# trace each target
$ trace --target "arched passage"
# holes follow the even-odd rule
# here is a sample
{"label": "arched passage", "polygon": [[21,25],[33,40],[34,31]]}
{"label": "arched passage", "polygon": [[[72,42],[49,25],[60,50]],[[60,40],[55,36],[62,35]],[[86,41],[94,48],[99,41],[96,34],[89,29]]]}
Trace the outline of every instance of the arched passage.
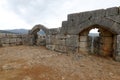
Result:
{"label": "arched passage", "polygon": [[39,33],[38,31],[37,34],[36,45],[38,45],[45,46],[46,44],[46,34],[44,30],[40,29]]}
{"label": "arched passage", "polygon": [[[40,23],[39,25],[35,25],[29,32],[29,34],[31,37],[30,36],[31,40],[31,44],[34,45],[44,45],[45,47],[46,43],[46,36],[48,33],[48,29],[42,25]],[[43,33],[44,31],[44,35]]]}
{"label": "arched passage", "polygon": [[[96,39],[99,39],[100,38],[100,33],[98,28],[92,29],[89,31],[89,33],[88,33],[88,41],[89,43],[88,43],[88,47],[89,47],[90,51],[91,54],[95,54],[95,48],[97,48],[95,46],[96,43],[97,43]],[[95,41],[96,41],[96,42]],[[99,42],[99,41],[98,42]]]}
{"label": "arched passage", "polygon": [[[114,52],[115,54],[116,40],[116,34],[111,31],[107,30],[109,29],[104,28],[104,26],[98,25],[94,25],[90,26],[79,33],[79,51],[82,52],[80,51],[84,52],[96,54],[104,56],[113,56]],[[90,30],[95,28],[96,28],[97,28],[99,32],[99,37],[94,37],[94,41],[92,37],[92,40],[91,37],[88,35]],[[93,50],[91,50],[91,42],[93,42]]]}

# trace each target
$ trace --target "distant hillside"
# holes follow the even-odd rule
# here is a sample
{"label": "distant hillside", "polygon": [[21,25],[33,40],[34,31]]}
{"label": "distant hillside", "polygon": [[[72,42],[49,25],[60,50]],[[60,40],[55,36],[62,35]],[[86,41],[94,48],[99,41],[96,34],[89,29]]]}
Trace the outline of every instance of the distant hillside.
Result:
{"label": "distant hillside", "polygon": [[[28,31],[30,30],[24,29],[13,29],[11,30],[0,30],[1,33],[9,33],[22,34],[28,34]],[[46,33],[42,30],[41,30],[37,33],[43,35]]]}
{"label": "distant hillside", "polygon": [[13,34],[15,33],[3,30],[0,30],[0,33],[13,33]]}
{"label": "distant hillside", "polygon": [[12,30],[6,30],[6,31],[14,33],[23,34],[27,34],[28,32],[28,30],[26,29],[14,29]]}

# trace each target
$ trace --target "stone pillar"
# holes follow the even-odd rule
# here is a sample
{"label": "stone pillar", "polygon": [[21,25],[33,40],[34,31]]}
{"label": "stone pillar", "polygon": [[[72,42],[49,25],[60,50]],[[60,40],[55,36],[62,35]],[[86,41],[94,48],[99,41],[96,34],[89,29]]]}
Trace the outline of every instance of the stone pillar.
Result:
{"label": "stone pillar", "polygon": [[102,56],[112,56],[113,54],[114,49],[113,48],[114,41],[113,36],[114,36],[111,32],[101,29],[100,38],[100,49],[99,54]]}
{"label": "stone pillar", "polygon": [[83,52],[88,53],[89,49],[88,48],[88,31],[85,31],[81,33],[79,37],[80,38],[79,41],[79,52]]}
{"label": "stone pillar", "polygon": [[116,61],[120,61],[120,35],[117,35],[117,45],[116,50],[115,59]]}

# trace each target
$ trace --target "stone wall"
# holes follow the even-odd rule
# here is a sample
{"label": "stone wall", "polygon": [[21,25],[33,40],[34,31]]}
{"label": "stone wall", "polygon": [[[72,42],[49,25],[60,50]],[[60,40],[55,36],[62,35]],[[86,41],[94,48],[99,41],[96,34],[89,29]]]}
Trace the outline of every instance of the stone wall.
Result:
{"label": "stone wall", "polygon": [[[63,21],[62,23],[62,27],[61,28],[49,29],[45,27],[42,25],[35,25],[29,32],[29,34],[24,37],[23,42],[29,45],[40,44],[42,44],[40,39],[36,41],[37,32],[41,29],[46,33],[46,36],[44,41],[43,42],[45,41],[46,48],[50,49],[51,50],[57,51],[65,53],[88,53],[91,51],[90,47],[90,43],[91,41],[89,37],[88,36],[89,31],[94,28],[98,28],[100,30],[101,34],[100,38],[97,38],[95,39],[94,46],[94,52],[99,54],[102,55],[110,55],[112,52],[112,54],[117,61],[120,61],[120,52],[119,48],[120,48],[119,44],[120,44],[119,40],[120,36],[120,7],[115,7],[111,8],[97,10],[84,12],[71,14],[68,15],[67,21]],[[9,41],[5,41],[6,42],[11,43],[10,41],[11,40],[5,39]],[[20,38],[19,38],[20,40],[22,39]],[[99,41],[97,40],[99,39]]]}
{"label": "stone wall", "polygon": [[23,40],[24,40],[22,36],[22,35],[17,34],[5,33],[0,33],[0,46],[9,46],[18,45],[22,45],[23,44]]}
{"label": "stone wall", "polygon": [[117,41],[116,54],[113,56],[115,56],[115,60],[120,61],[120,35],[117,35]]}
{"label": "stone wall", "polygon": [[[108,55],[113,54],[111,55],[115,56],[113,57],[118,59],[118,55],[120,57],[118,54],[120,53],[118,49],[120,47],[115,44],[120,44],[118,40],[117,38],[116,40],[116,36],[120,34],[120,7],[113,7],[111,8],[103,9],[91,11],[84,12],[71,14],[68,15],[67,21],[64,21],[63,20],[61,29],[60,34],[63,35],[70,35],[70,36],[74,35],[78,36],[79,41],[77,43],[79,44],[76,44],[74,48],[71,48],[71,52],[75,47],[77,51],[79,47],[79,50],[83,51],[88,53],[89,51],[89,46],[87,42],[88,38],[86,37],[89,35],[83,35],[82,32],[86,32],[87,33],[90,29],[94,28],[98,28],[101,29],[102,34],[100,39],[101,39],[98,45],[95,46],[97,46],[96,50],[98,53],[99,54],[105,56],[103,55]],[[74,44],[73,42],[72,44],[73,40],[74,39],[71,39],[67,38],[69,39],[65,42],[72,42],[66,46],[70,46]],[[112,39],[113,37],[113,41]],[[68,47],[67,48],[68,50]]]}
{"label": "stone wall", "polygon": [[62,26],[60,33],[63,34],[73,34],[71,35],[76,34],[78,34],[85,29],[93,25],[98,24],[102,26],[104,26],[104,28],[109,29],[109,30],[118,34],[120,34],[120,27],[117,26],[120,26],[120,8],[118,7],[112,7],[114,8],[103,9],[91,11],[83,12],[79,13],[69,14],[68,17],[67,21],[63,21]]}

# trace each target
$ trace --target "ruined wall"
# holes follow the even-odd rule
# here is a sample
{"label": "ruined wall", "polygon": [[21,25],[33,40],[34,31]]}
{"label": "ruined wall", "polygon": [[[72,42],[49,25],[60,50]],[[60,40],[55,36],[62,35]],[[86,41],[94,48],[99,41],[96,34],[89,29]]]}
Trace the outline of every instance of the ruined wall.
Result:
{"label": "ruined wall", "polygon": [[0,46],[9,46],[18,45],[22,45],[23,44],[23,40],[24,40],[22,36],[23,35],[16,34],[4,33],[0,33]]}
{"label": "ruined wall", "polygon": [[117,26],[120,26],[120,8],[118,7],[112,7],[114,8],[109,8],[104,10],[104,9],[92,11],[82,12],[81,13],[69,14],[68,17],[67,21],[64,21],[62,24],[61,33],[64,34],[69,34],[73,35],[74,34],[78,34],[85,29],[91,26],[92,25],[98,24],[102,26],[104,26],[104,28],[109,29],[109,30],[118,34],[120,33],[119,28],[120,30],[120,27]]}
{"label": "ruined wall", "polygon": [[[62,23],[62,27],[60,28],[52,29],[48,29],[42,25],[35,25],[31,31],[30,29],[28,36],[27,34],[27,38],[24,40],[28,41],[29,46],[30,45],[34,45],[35,41],[36,43],[35,39],[36,33],[41,29],[43,29],[45,31],[46,35],[46,48],[50,49],[51,50],[57,51],[65,53],[81,53],[80,50],[83,53],[87,53],[91,51],[90,45],[89,43],[91,42],[88,36],[89,30],[93,28],[98,28],[100,29],[102,34],[100,37],[101,38],[96,38],[94,43],[94,47],[95,47],[94,51],[96,54],[96,52],[101,55],[107,55],[112,52],[113,52],[113,55],[116,60],[120,61],[120,39],[119,41],[120,37],[120,7],[115,7],[111,8],[97,10],[84,12],[71,14],[68,15],[67,21],[63,21]],[[109,50],[112,49],[113,49],[113,51]],[[39,43],[40,41],[36,42]],[[100,39],[99,41],[97,40]],[[98,42],[98,46],[97,44]],[[112,38],[114,39],[111,39]],[[113,41],[110,41],[111,40]]]}
{"label": "ruined wall", "polygon": [[[98,10],[83,12],[79,13],[69,14],[68,17],[67,21],[63,21],[62,26],[60,33],[62,35],[67,36],[69,35],[70,37],[74,36],[72,35],[76,36],[76,40],[75,38],[69,38],[66,39],[66,43],[68,42],[72,43],[67,45],[66,45],[68,50],[68,48],[72,51],[73,49],[84,51],[89,52],[89,50],[87,42],[87,38],[84,38],[88,36],[86,34],[86,36],[81,33],[82,32],[84,31],[87,32],[86,29],[91,28],[91,29],[94,28],[98,28],[93,26],[95,25],[99,25],[101,29],[102,27],[104,32],[104,29],[110,32],[114,35],[114,40],[113,40],[114,44],[110,41],[109,40],[108,38],[112,38],[109,33],[109,35],[106,35],[108,34],[103,32],[103,35],[100,37],[102,38],[99,47],[100,45],[99,55],[101,52],[101,55],[106,55],[110,52],[111,52],[113,51],[109,51],[111,47],[114,49],[113,54],[114,58],[117,60],[119,60],[118,57],[119,52],[120,53],[119,49],[120,47],[118,44],[116,48],[116,45],[117,43],[120,44],[118,40],[119,39],[118,37],[116,38],[120,33],[120,7],[114,7],[112,8],[102,9]],[[72,45],[75,45],[73,46],[75,47],[71,46],[73,47],[71,48],[68,47]],[[104,40],[104,43],[102,43],[102,40]],[[113,46],[110,47],[111,44],[113,44]],[[74,43],[76,42],[77,44]],[[111,40],[113,39],[111,39],[109,39]],[[77,39],[77,43],[76,41]],[[97,48],[96,50],[98,50]],[[119,57],[120,59],[120,55]]]}
{"label": "ruined wall", "polygon": [[117,46],[116,50],[116,54],[114,55],[116,60],[119,61],[120,61],[120,35],[117,35],[117,44],[116,48]]}

